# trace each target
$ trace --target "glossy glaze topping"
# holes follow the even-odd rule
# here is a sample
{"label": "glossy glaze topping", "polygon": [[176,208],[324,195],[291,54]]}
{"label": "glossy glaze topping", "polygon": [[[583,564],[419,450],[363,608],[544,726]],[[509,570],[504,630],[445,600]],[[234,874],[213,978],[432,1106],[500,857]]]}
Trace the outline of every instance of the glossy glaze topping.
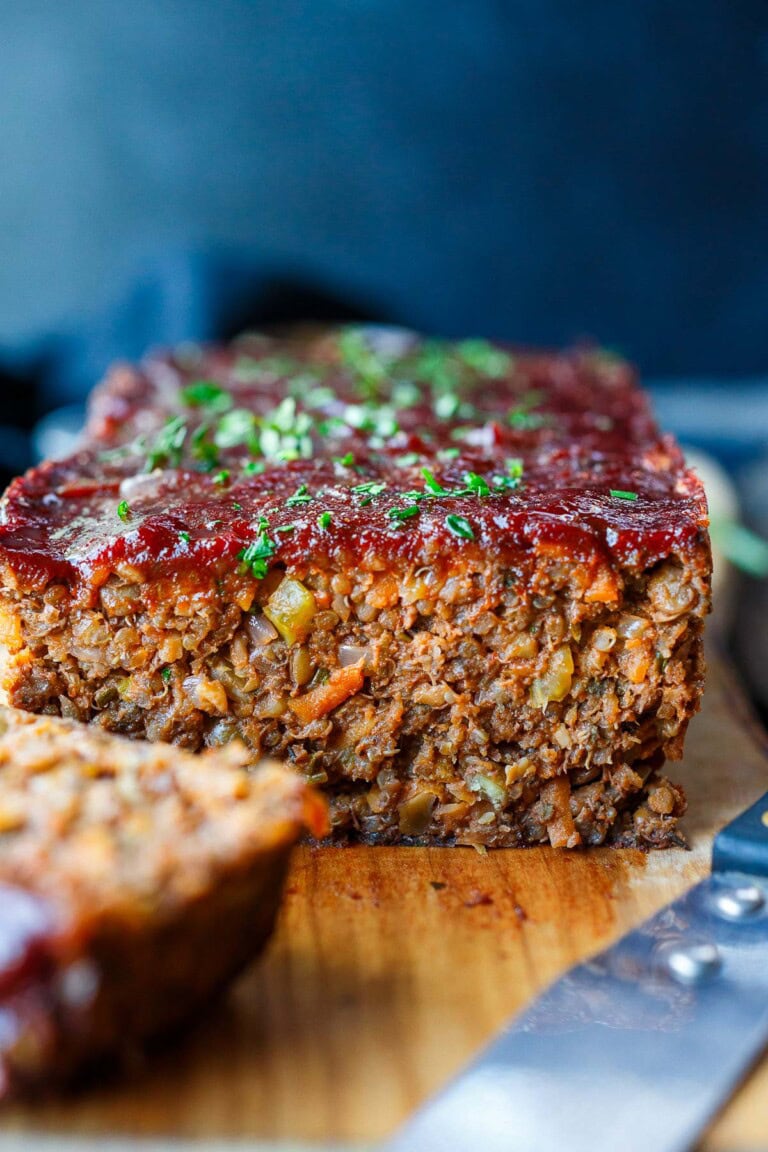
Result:
{"label": "glossy glaze topping", "polygon": [[5,497],[0,553],[25,587],[59,579],[97,586],[120,564],[130,564],[145,574],[238,565],[259,578],[276,562],[298,571],[312,564],[451,563],[478,551],[513,561],[544,546],[570,556],[639,568],[694,545],[707,521],[701,484],[685,470],[676,444],[660,435],[629,367],[609,353],[580,350],[563,354],[513,353],[478,340],[449,345],[390,330],[349,328],[279,340],[249,336],[226,348],[189,348],[148,359],[138,368],[117,368],[95,395],[86,451],[61,463],[43,465],[12,483]]}

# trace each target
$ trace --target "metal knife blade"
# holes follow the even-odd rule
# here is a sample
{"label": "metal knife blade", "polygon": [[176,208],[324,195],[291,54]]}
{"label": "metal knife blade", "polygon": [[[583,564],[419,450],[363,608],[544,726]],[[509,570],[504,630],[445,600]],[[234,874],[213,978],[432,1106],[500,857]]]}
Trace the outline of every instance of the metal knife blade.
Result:
{"label": "metal knife blade", "polygon": [[460,1075],[420,1111],[386,1146],[388,1152],[551,1152],[564,1148],[577,1152],[686,1152],[768,1042],[768,795],[721,832],[714,846],[715,867],[748,871],[717,871],[608,949],[571,970],[546,990]]}

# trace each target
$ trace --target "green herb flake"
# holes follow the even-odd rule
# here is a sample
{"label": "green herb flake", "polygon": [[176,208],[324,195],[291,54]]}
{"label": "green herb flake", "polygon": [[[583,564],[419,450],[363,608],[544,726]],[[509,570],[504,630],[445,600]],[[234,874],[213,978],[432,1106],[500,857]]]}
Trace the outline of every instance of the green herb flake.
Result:
{"label": "green herb flake", "polygon": [[391,397],[392,404],[398,408],[405,409],[413,407],[417,405],[421,398],[421,392],[418,386],[411,381],[397,381],[392,388]]}
{"label": "green herb flake", "polygon": [[501,378],[509,372],[513,364],[513,359],[508,353],[487,341],[480,339],[464,340],[457,345],[456,351],[465,364],[480,375],[495,378]]}
{"label": "green herb flake", "polygon": [[250,476],[263,474],[266,468],[264,461],[247,461],[243,467],[244,474]]}
{"label": "green herb flake", "polygon": [[508,423],[514,429],[520,431],[528,431],[537,430],[545,426],[548,422],[548,417],[544,414],[525,410],[520,407],[511,411],[508,415]]}
{"label": "green herb flake", "polygon": [[311,502],[313,498],[309,493],[308,486],[304,483],[299,486],[296,491],[291,497],[287,498],[285,502],[287,507],[293,507],[302,505]]}
{"label": "green herb flake", "polygon": [[192,435],[190,447],[191,455],[200,463],[200,471],[209,472],[218,465],[218,452],[215,444],[207,438],[210,430],[206,423],[198,427]]}
{"label": "green herb flake", "polygon": [[352,486],[351,491],[357,495],[364,497],[360,502],[361,506],[366,506],[371,504],[373,500],[384,492],[387,486],[385,482],[368,481]]}
{"label": "green herb flake", "polygon": [[424,480],[426,489],[434,496],[446,496],[451,494],[449,490],[445,489],[436,479],[433,473],[428,468],[423,468],[422,473]]}
{"label": "green herb flake", "polygon": [[395,435],[399,429],[396,412],[391,406],[374,404],[355,404],[344,407],[344,422],[351,427],[359,431],[368,433],[382,439],[386,439]]}
{"label": "green herb flake", "polygon": [[224,486],[229,482],[230,476],[229,470],[223,469],[212,477],[212,482],[217,485]]}
{"label": "green herb flake", "polygon": [[161,669],[160,674],[161,678],[167,685],[170,681],[172,676],[172,669],[170,666],[166,666]]}
{"label": "green herb flake", "polygon": [[622,490],[618,490],[610,489],[609,493],[611,497],[627,501],[635,501],[639,498],[637,492]]}
{"label": "green herb flake", "polygon": [[332,520],[332,514],[328,511],[324,511],[317,517],[317,526],[321,531],[325,531],[330,527]]}
{"label": "green herb flake", "polygon": [[487,482],[484,478],[473,472],[467,472],[464,476],[464,480],[467,490],[471,493],[480,497],[485,497],[491,495],[491,489]]}
{"label": "green herb flake", "polygon": [[238,502],[233,502],[232,505],[232,509],[236,511],[241,511],[243,510],[243,506]]}
{"label": "green herb flake", "polygon": [[415,377],[428,383],[435,394],[456,392],[460,382],[459,367],[451,345],[440,341],[424,341],[413,369]]}
{"label": "green herb flake", "polygon": [[493,477],[494,488],[508,490],[514,490],[520,488],[522,481],[524,468],[522,459],[518,458],[508,458],[506,462],[507,471],[507,475],[497,475]]}
{"label": "green herb flake", "polygon": [[374,397],[382,383],[386,380],[389,365],[377,353],[371,345],[362,329],[348,326],[338,337],[338,348],[342,364],[350,373],[361,392],[368,398]]}
{"label": "green herb flake", "polygon": [[418,453],[412,452],[401,455],[394,460],[394,462],[398,467],[408,467],[416,465],[419,461],[420,457]]}
{"label": "green herb flake", "polygon": [[310,458],[314,452],[310,433],[314,424],[308,413],[297,410],[296,400],[289,396],[283,399],[278,406],[266,415],[261,422],[262,427],[258,439],[259,450],[267,458],[285,462]]}
{"label": "green herb flake", "polygon": [[411,504],[401,508],[392,508],[387,513],[387,517],[397,522],[403,522],[419,514],[420,510],[418,504]]}
{"label": "green herb flake", "polygon": [[[303,394],[303,402],[306,407],[310,409],[316,409],[325,407],[330,404],[336,399],[336,395],[333,390],[326,386],[312,388]],[[302,384],[306,383],[307,378],[305,377],[301,380],[296,380],[292,382],[292,392],[295,388],[298,395],[297,383]]]}
{"label": "green herb flake", "polygon": [[353,467],[355,463],[355,456],[351,451],[340,457],[334,457],[333,459],[334,463],[340,465],[341,467],[348,468]]}
{"label": "green herb flake", "polygon": [[317,422],[316,427],[317,432],[320,437],[325,438],[332,436],[341,429],[346,429],[347,425],[344,420],[337,416],[331,416]]}
{"label": "green herb flake", "polygon": [[474,540],[474,529],[465,517],[455,514],[449,514],[445,520],[446,527],[454,535],[462,539]]}
{"label": "green herb flake", "polygon": [[455,459],[460,455],[460,449],[457,447],[453,447],[449,448],[441,449],[436,454],[438,459],[442,461],[447,461]]}
{"label": "green herb flake", "polygon": [[461,407],[461,399],[456,393],[446,392],[436,397],[434,404],[434,410],[435,414],[439,419],[448,420],[452,419],[458,414]]}
{"label": "green herb flake", "polygon": [[275,529],[275,533],[287,534],[291,533],[295,531],[298,525],[291,523],[290,524],[279,526]]}
{"label": "green herb flake", "polygon": [[244,445],[253,453],[258,453],[259,447],[257,420],[254,414],[247,409],[239,408],[233,408],[225,413],[218,422],[214,435],[215,445],[220,448],[229,448]]}
{"label": "green herb flake", "polygon": [[126,522],[130,519],[131,513],[129,506],[126,500],[119,501],[117,508],[117,514],[121,521]]}
{"label": "green herb flake", "polygon": [[213,381],[199,380],[191,383],[181,390],[181,397],[184,404],[189,407],[198,407],[207,409],[213,412],[223,413],[232,407],[232,398],[230,394]]}
{"label": "green herb flake", "polygon": [[188,545],[190,542],[190,534],[186,531],[183,530],[178,533],[180,539],[183,543]]}
{"label": "green herb flake", "polygon": [[266,576],[269,569],[268,561],[276,553],[276,543],[268,534],[269,525],[265,517],[260,517],[257,537],[240,552],[237,557],[251,572],[255,578],[262,579]]}
{"label": "green herb flake", "polygon": [[184,444],[188,431],[186,422],[183,416],[177,415],[167,420],[158,432],[147,452],[146,470],[151,471],[162,466],[168,466],[179,467]]}

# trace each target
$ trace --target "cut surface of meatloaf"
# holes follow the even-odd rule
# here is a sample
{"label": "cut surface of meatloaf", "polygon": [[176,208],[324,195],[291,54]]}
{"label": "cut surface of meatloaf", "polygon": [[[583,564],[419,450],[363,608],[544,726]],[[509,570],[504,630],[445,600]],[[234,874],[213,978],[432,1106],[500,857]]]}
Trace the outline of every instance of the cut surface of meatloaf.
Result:
{"label": "cut surface of meatloaf", "polygon": [[488,845],[615,843],[646,846],[675,844],[683,794],[656,773],[665,758],[677,758],[703,687],[702,622],[709,605],[710,554],[704,492],[671,439],[660,434],[630,366],[605,351],[514,352],[477,340],[449,344],[387,329],[344,328],[270,337],[252,334],[226,347],[189,347],[114,369],[94,395],[84,451],[62,462],[43,464],[9,486],[0,531],[2,691],[12,705],[97,722],[109,730],[198,749],[241,737],[254,756],[281,756],[329,793],[336,839]]}
{"label": "cut surface of meatloaf", "polygon": [[272,928],[291,846],[309,822],[315,832],[323,830],[322,803],[298,776],[270,762],[246,771],[247,755],[234,745],[199,757],[171,747],[121,739],[91,725],[0,708],[0,1098],[17,1089],[70,1077],[84,1064],[108,1053],[125,1054],[145,1039],[179,1024],[228,982],[260,951]]}

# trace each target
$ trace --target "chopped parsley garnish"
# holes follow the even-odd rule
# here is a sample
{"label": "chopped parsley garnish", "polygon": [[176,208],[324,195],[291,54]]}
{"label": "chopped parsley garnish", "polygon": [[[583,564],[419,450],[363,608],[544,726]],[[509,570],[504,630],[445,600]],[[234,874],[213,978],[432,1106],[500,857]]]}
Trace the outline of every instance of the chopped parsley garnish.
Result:
{"label": "chopped parsley garnish", "polygon": [[461,402],[460,398],[456,393],[450,392],[446,392],[439,395],[434,402],[434,411],[436,416],[441,419],[449,420],[456,416],[461,406]]}
{"label": "chopped parsley garnish", "polygon": [[466,365],[481,375],[493,378],[498,378],[503,376],[511,369],[514,359],[506,352],[487,341],[480,339],[464,340],[458,344],[456,351]]}
{"label": "chopped parsley garnish", "polygon": [[334,463],[346,468],[352,467],[355,462],[355,458],[353,452],[349,452],[341,457],[334,457],[333,459]]}
{"label": "chopped parsley garnish", "polygon": [[276,533],[280,533],[287,534],[292,532],[296,530],[297,525],[292,523],[280,526],[278,526],[275,530]]}
{"label": "chopped parsley garnish", "polygon": [[354,327],[348,327],[338,337],[338,346],[343,366],[352,374],[355,382],[367,398],[374,398],[380,386],[387,378],[389,364],[372,348],[363,331]]}
{"label": "chopped parsley garnish", "polygon": [[337,416],[331,416],[317,422],[316,427],[318,435],[324,438],[332,435],[339,430],[347,427],[344,420]]}
{"label": "chopped parsley garnish", "polygon": [[332,521],[332,514],[328,511],[324,511],[317,517],[317,526],[323,531],[327,530],[330,526]]}
{"label": "chopped parsley garnish", "polygon": [[117,508],[117,515],[123,522],[127,522],[130,518],[131,514],[129,506],[126,500],[119,501]]}
{"label": "chopped parsley garnish", "polygon": [[366,506],[372,503],[373,500],[384,492],[387,486],[385,482],[368,481],[352,486],[351,491],[357,495],[364,497],[360,502],[361,506]]}
{"label": "chopped parsley garnish", "polygon": [[532,410],[544,399],[541,390],[531,390],[522,394],[518,397],[517,406],[508,413],[507,420],[511,427],[520,431],[535,430],[544,426],[550,422],[550,416]]}
{"label": "chopped parsley garnish", "polygon": [[305,412],[297,412],[295,398],[285,397],[280,404],[263,418],[261,431],[258,440],[260,450],[265,457],[282,461],[288,461],[311,458],[312,454],[312,441],[310,435],[312,427],[312,418]]}
{"label": "chopped parsley garnish", "polygon": [[172,669],[170,666],[166,666],[161,669],[160,674],[161,678],[166,684],[170,681],[172,674]]}
{"label": "chopped parsley garnish", "polygon": [[635,501],[639,498],[637,492],[622,490],[617,490],[611,489],[609,492],[610,496],[614,498],[629,501]]}
{"label": "chopped parsley garnish", "polygon": [[497,475],[493,477],[493,484],[496,489],[515,490],[521,486],[523,473],[523,461],[519,458],[510,458],[506,460],[507,470],[507,475]]}
{"label": "chopped parsley garnish", "polygon": [[395,410],[388,405],[366,404],[359,405],[347,405],[344,410],[344,422],[356,430],[369,433],[377,437],[384,439],[394,436],[398,430],[398,424]]}
{"label": "chopped parsley garnish", "polygon": [[437,458],[443,461],[457,458],[460,454],[460,449],[457,447],[452,447],[450,448],[440,449],[437,453]]}
{"label": "chopped parsley garnish", "polygon": [[233,403],[231,395],[217,384],[211,381],[203,380],[197,380],[182,389],[181,396],[184,404],[190,407],[202,407],[214,412],[224,413],[231,408]]}
{"label": "chopped parsley garnish", "polygon": [[218,452],[215,444],[207,438],[210,430],[208,424],[202,424],[194,432],[191,439],[191,455],[198,460],[202,471],[209,472],[218,465]]}
{"label": "chopped parsley garnish", "polygon": [[536,430],[544,426],[547,422],[547,418],[544,414],[517,409],[510,412],[508,416],[508,422],[512,428],[522,431]]}
{"label": "chopped parsley garnish", "polygon": [[436,479],[431,471],[426,468],[422,468],[422,475],[424,476],[425,486],[430,493],[435,496],[446,496],[451,494],[449,490],[445,489]]}
{"label": "chopped parsley garnish", "polygon": [[263,461],[247,461],[243,467],[244,474],[249,475],[261,475],[265,470],[266,466]]}
{"label": "chopped parsley garnish", "polygon": [[398,408],[408,408],[416,406],[419,402],[421,398],[421,392],[417,385],[411,381],[397,381],[392,388],[391,397],[391,401],[394,406]]}
{"label": "chopped parsley garnish", "polygon": [[236,511],[242,511],[242,507],[244,507],[238,502],[233,502],[232,505],[232,509]]}
{"label": "chopped parsley garnish", "polygon": [[291,507],[297,506],[311,502],[313,498],[309,493],[308,487],[306,483],[299,486],[294,494],[285,500],[286,506]]}
{"label": "chopped parsley garnish", "polygon": [[418,504],[411,504],[401,508],[392,508],[387,513],[388,518],[400,522],[404,521],[414,516],[418,515],[420,510]]}
{"label": "chopped parsley garnish", "polygon": [[491,495],[491,489],[485,479],[473,472],[467,472],[464,476],[464,481],[469,492],[478,496],[483,497]]}
{"label": "chopped parsley garnish", "polygon": [[212,477],[213,484],[224,486],[229,482],[230,477],[230,473],[228,469],[223,469]]}
{"label": "chopped parsley garnish", "polygon": [[241,355],[234,366],[233,375],[239,382],[248,383],[267,381],[288,375],[302,367],[301,362],[292,357],[286,355],[258,358],[247,355]]}
{"label": "chopped parsley garnish", "polygon": [[146,467],[147,471],[152,471],[156,468],[169,465],[176,467],[180,465],[183,447],[187,434],[187,425],[183,416],[178,415],[168,419],[160,429],[151,445],[148,449]]}
{"label": "chopped parsley garnish", "polygon": [[190,543],[190,535],[187,531],[181,530],[183,531],[179,531],[179,537],[183,543],[188,544]]}
{"label": "chopped parsley garnish", "polygon": [[451,345],[440,341],[424,341],[413,368],[413,373],[415,377],[429,384],[435,394],[456,392],[460,381],[459,368]]}
{"label": "chopped parsley garnish", "polygon": [[218,422],[214,436],[215,444],[221,448],[229,448],[242,445],[246,445],[250,451],[255,453],[259,451],[259,443],[257,431],[257,420],[254,414],[247,409],[239,408],[233,408],[225,413]]}
{"label": "chopped parsley garnish", "polygon": [[276,543],[268,534],[269,524],[263,516],[258,523],[258,536],[239,553],[237,558],[243,562],[250,570],[253,576],[258,579],[263,579],[267,574],[269,566],[268,561],[276,553]]}
{"label": "chopped parsley garnish", "polygon": [[452,534],[460,538],[470,540],[474,539],[474,531],[470,523],[465,517],[455,514],[449,514],[445,520],[446,526]]}
{"label": "chopped parsley garnish", "polygon": [[394,462],[398,467],[409,467],[418,463],[420,458],[419,453],[411,452],[402,455],[396,458]]}
{"label": "chopped parsley garnish", "polygon": [[291,392],[297,394],[302,399],[305,406],[311,409],[322,408],[333,402],[337,398],[332,389],[326,386],[310,388],[310,391],[305,391],[303,397],[301,395],[301,388],[307,384],[307,377],[297,378],[291,382]]}

